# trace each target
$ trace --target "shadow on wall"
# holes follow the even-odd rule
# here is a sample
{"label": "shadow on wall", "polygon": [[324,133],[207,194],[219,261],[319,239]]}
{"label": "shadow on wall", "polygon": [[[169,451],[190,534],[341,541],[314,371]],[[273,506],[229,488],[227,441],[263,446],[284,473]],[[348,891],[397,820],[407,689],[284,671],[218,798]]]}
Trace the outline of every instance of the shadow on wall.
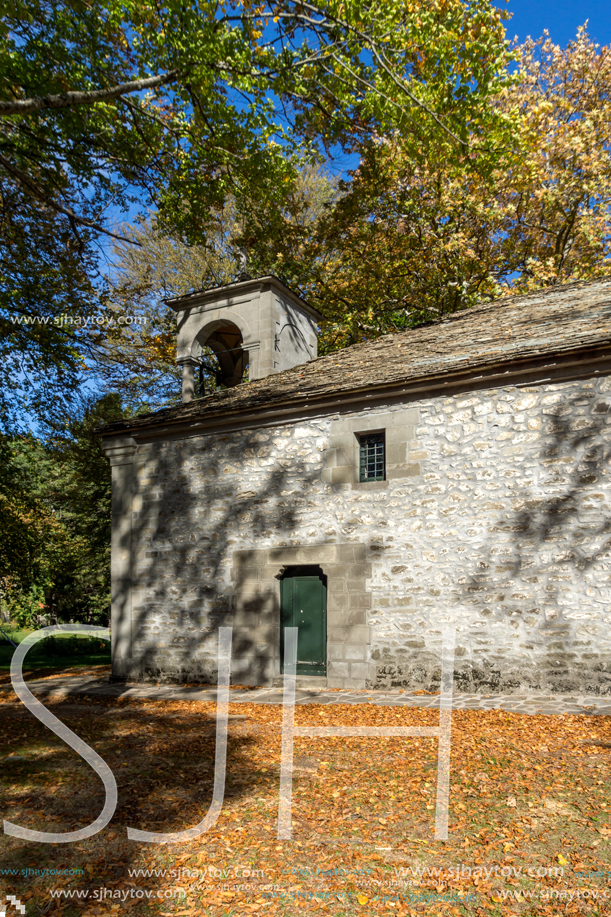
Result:
{"label": "shadow on wall", "polygon": [[[177,681],[199,675],[200,680],[216,681],[218,628],[233,621],[230,574],[233,549],[284,531],[288,542],[307,491],[319,473],[296,455],[288,468],[271,461],[273,432],[266,439],[252,432],[163,443],[147,455],[137,494],[142,497],[142,509],[134,515],[132,531],[139,597],[134,599],[134,669],[149,678],[160,674]],[[94,747],[117,777],[120,799],[110,829],[74,845],[75,862],[88,866],[83,875],[70,880],[70,887],[97,889],[112,885],[113,894],[139,886],[149,891],[168,890],[168,878],[153,875],[134,880],[130,870],[142,866],[142,856],[151,857],[151,845],[126,842],[126,827],[165,832],[184,830],[202,821],[213,797],[216,744],[215,710],[207,705],[165,701],[162,706],[106,699],[97,702],[82,697],[54,699],[50,705],[57,716]],[[7,817],[27,827],[62,832],[88,825],[100,814],[104,801],[104,786],[87,765],[18,704],[3,712],[7,744],[20,752],[3,765]],[[246,811],[257,798],[277,792],[277,770],[269,765],[270,750],[278,752],[280,739],[258,745],[250,723],[229,721],[224,814],[220,822],[199,840],[204,851],[228,831],[227,809],[241,804]],[[67,845],[37,845],[9,838],[0,854],[0,867],[22,870],[23,880],[13,876],[11,890],[32,904],[49,902],[49,876],[34,877],[27,869],[42,858],[47,866],[63,870]],[[243,631],[234,635],[233,660],[256,651],[256,635]],[[248,488],[236,470],[247,462],[251,473]],[[129,548],[129,530],[122,530],[122,549]],[[41,757],[40,748],[51,741],[49,753]],[[265,595],[259,607],[265,612]]]}
{"label": "shadow on wall", "polygon": [[[609,610],[605,600],[611,584],[611,521],[603,488],[611,454],[611,392],[608,401],[600,381],[595,389],[591,383],[575,383],[572,391],[559,393],[556,402],[542,407],[543,447],[530,466],[522,465],[521,477],[532,481],[516,489],[513,514],[500,519],[488,531],[488,549],[460,588],[458,602],[467,602],[481,618],[508,623],[516,630],[519,652],[510,660],[498,651],[499,666],[489,663],[479,666],[475,656],[472,668],[457,666],[457,686],[463,690],[496,691],[528,689],[566,693],[577,690],[594,694],[611,692],[611,646],[601,653],[600,630],[603,614]],[[490,658],[490,647],[481,653]]]}
{"label": "shadow on wall", "polygon": [[[319,476],[319,468],[311,468],[296,455],[288,468],[270,462],[273,432],[245,431],[239,434],[210,436],[160,444],[146,457],[145,474],[136,492],[142,495],[141,512],[134,514],[133,533],[135,577],[132,618],[133,645],[130,677],[185,682],[216,683],[218,627],[234,624],[233,591],[230,575],[234,550],[284,535],[289,544],[305,493]],[[236,682],[246,667],[264,681],[270,658],[263,646],[279,639],[279,614],[273,591],[276,580],[267,592],[256,590],[249,600],[249,616],[253,626],[233,628],[232,681]],[[245,466],[250,472],[247,479],[243,472]]]}

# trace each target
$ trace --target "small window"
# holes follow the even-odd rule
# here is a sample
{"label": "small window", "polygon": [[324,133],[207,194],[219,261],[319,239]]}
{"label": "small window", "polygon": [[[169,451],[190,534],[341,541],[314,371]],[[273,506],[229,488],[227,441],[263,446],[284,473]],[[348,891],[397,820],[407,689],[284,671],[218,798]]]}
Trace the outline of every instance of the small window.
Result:
{"label": "small window", "polygon": [[385,481],[385,437],[384,432],[375,433],[363,434],[358,436],[359,444],[359,480],[362,482],[377,481]]}

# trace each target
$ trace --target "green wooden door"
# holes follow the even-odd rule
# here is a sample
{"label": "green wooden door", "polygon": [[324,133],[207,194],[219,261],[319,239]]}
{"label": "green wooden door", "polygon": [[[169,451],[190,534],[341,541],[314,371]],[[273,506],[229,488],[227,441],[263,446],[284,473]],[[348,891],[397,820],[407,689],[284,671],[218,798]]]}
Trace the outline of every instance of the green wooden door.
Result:
{"label": "green wooden door", "polygon": [[303,675],[326,675],[326,587],[318,575],[295,575],[285,577],[281,582],[282,625],[281,630],[281,654],[282,672],[284,672],[284,627],[298,627],[298,640],[296,673]]}

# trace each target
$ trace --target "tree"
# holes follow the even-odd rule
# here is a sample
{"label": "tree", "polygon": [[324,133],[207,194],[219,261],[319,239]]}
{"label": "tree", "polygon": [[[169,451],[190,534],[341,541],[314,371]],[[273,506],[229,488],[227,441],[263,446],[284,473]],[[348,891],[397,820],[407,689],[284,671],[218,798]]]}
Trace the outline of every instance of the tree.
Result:
{"label": "tree", "polygon": [[124,413],[117,395],[108,395],[100,399],[82,403],[79,412],[70,419],[48,430],[44,440],[28,435],[1,439],[0,444],[3,459],[0,477],[0,503],[3,519],[0,535],[0,579],[9,611],[34,620],[38,614],[50,615],[56,620],[84,620],[88,622],[107,622],[110,609],[110,519],[111,477],[108,462],[93,431],[96,427],[122,418]]}
{"label": "tree", "polygon": [[111,471],[99,439],[93,432],[101,426],[121,419],[130,413],[123,410],[119,395],[109,394],[99,398],[91,397],[82,401],[79,410],[62,427],[56,426],[47,438],[45,447],[52,463],[53,474],[47,478],[47,496],[61,520],[68,545],[67,556],[58,559],[53,570],[53,586],[47,600],[60,620],[83,620],[89,623],[107,623],[110,611]]}
{"label": "tree", "polygon": [[48,584],[54,546],[60,533],[58,524],[51,509],[42,497],[39,486],[41,471],[44,466],[44,451],[32,436],[18,438],[12,441],[4,437],[0,438],[0,509],[3,524],[0,528],[0,588],[3,594],[26,595],[43,584]]}
{"label": "tree", "polygon": [[583,28],[565,50],[545,38],[517,48],[518,66],[512,83],[500,88],[495,104],[500,118],[491,122],[500,154],[491,159],[488,147],[473,139],[469,156],[455,158],[424,155],[398,134],[367,145],[358,168],[335,209],[324,221],[312,246],[334,252],[312,286],[311,299],[329,315],[326,346],[331,348],[435,319],[480,301],[601,274],[609,271],[611,214],[611,164],[609,156],[611,112],[611,52],[592,43]]}
{"label": "tree", "polygon": [[[176,399],[181,389],[181,370],[176,364],[176,314],[164,300],[199,289],[231,282],[236,274],[235,258],[227,246],[223,227],[219,226],[217,238],[211,238],[207,246],[186,244],[160,231],[158,220],[152,215],[138,224],[124,227],[123,232],[132,242],[115,244],[113,268],[109,278],[109,314],[113,319],[99,334],[96,342],[94,364],[96,374],[107,390],[120,393],[126,404],[135,410],[145,407],[152,410]],[[207,385],[214,385],[213,367],[208,365]]]}
{"label": "tree", "polygon": [[[295,154],[311,155],[339,144],[350,150],[365,137],[398,129],[416,144],[433,148],[441,137],[452,149],[464,153],[503,77],[507,56],[501,13],[487,0],[430,0],[419,4],[398,0],[369,4],[336,0],[243,0],[232,5],[224,0],[167,0],[162,6],[147,0],[134,4],[116,0],[12,2],[2,18],[3,41],[0,47],[0,112],[5,130],[0,144],[1,242],[0,311],[6,386],[22,375],[20,403],[30,410],[41,408],[40,383],[45,380],[47,404],[58,394],[65,399],[78,382],[79,357],[87,352],[88,336],[84,322],[95,314],[96,243],[103,234],[120,235],[112,225],[117,213],[133,207],[156,210],[160,226],[184,243],[198,244],[208,238],[228,197],[243,214],[256,213],[262,205],[281,210],[297,173]],[[4,410],[3,425],[17,424],[19,412]],[[66,329],[55,322],[63,312],[75,319]],[[34,291],[31,276],[44,278]]]}
{"label": "tree", "polygon": [[91,322],[98,307],[98,298],[92,282],[97,268],[92,249],[80,246],[66,222],[35,201],[0,174],[0,431],[27,430],[31,416],[58,416],[70,410],[72,396],[77,386],[88,337],[87,321]]}
{"label": "tree", "polygon": [[553,44],[547,35],[537,42],[529,41],[520,49],[519,80],[501,95],[503,108],[519,116],[521,157],[514,172],[503,183],[500,203],[506,215],[501,243],[502,257],[507,266],[501,280],[506,281],[510,271],[519,273],[511,289],[525,291],[577,279],[591,278],[608,272],[611,253],[611,46],[601,48],[591,40],[584,25],[565,50]]}

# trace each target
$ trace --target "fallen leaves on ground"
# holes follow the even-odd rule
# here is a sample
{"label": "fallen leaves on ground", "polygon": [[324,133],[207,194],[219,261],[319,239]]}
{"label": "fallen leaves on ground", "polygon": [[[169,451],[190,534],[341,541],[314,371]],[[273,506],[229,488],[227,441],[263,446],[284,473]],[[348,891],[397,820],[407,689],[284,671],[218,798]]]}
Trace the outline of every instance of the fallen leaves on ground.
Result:
{"label": "fallen leaves on ground", "polygon": [[[453,711],[449,840],[434,841],[437,783],[437,738],[295,738],[291,840],[277,839],[282,706],[231,703],[225,797],[221,815],[209,832],[190,842],[155,845],[128,841],[126,827],[167,833],[197,825],[210,807],[214,775],[216,706],[200,702],[73,696],[44,703],[107,761],[116,776],[120,802],[110,825],[91,839],[67,846],[29,843],[4,835],[0,863],[1,890],[19,896],[32,914],[99,915],[267,915],[317,914],[480,915],[606,914],[610,856],[609,748],[611,724],[605,716],[530,716],[499,711]],[[69,831],[95,820],[104,803],[103,786],[93,771],[6,692],[0,705],[4,736],[1,789],[3,818],[37,830]],[[363,705],[306,705],[295,707],[295,725],[437,726],[438,714],[432,709]]]}

